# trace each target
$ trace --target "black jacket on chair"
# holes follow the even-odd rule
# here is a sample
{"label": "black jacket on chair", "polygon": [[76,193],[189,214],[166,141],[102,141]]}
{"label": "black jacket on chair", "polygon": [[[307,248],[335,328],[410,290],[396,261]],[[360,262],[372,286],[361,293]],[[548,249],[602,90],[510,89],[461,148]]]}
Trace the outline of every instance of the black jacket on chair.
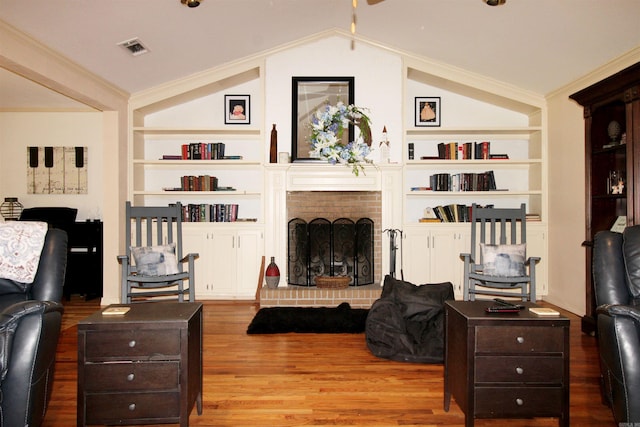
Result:
{"label": "black jacket on chair", "polygon": [[41,425],[50,397],[52,389],[56,349],[60,332],[63,308],[61,304],[67,257],[67,233],[58,229],[48,229],[34,282],[25,287],[7,279],[0,279],[0,427],[37,427]]}
{"label": "black jacket on chair", "polygon": [[597,306],[597,328],[602,377],[603,394],[606,402],[611,406],[616,423],[640,423],[640,226],[630,226],[622,234],[608,231],[597,232],[594,240],[593,261],[593,271],[595,298]]}

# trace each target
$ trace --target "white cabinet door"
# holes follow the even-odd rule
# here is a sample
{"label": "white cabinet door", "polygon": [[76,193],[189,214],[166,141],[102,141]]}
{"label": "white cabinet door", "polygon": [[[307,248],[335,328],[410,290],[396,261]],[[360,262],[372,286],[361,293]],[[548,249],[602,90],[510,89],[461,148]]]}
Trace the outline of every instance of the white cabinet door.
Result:
{"label": "white cabinet door", "polygon": [[216,297],[233,297],[236,289],[237,251],[236,230],[226,228],[212,231],[209,244],[211,252],[210,272],[212,279],[212,288],[209,294]]}
{"label": "white cabinet door", "polygon": [[263,252],[263,232],[259,230],[239,230],[237,234],[237,255],[236,259],[237,267],[237,275],[235,295],[240,298],[254,298],[258,287],[260,263]]}
{"label": "white cabinet door", "polygon": [[[403,235],[404,239],[402,248],[403,254],[402,253],[403,260],[402,271],[405,280],[415,284],[427,283],[430,278],[431,263],[430,260],[430,232],[425,228],[418,227],[405,230]],[[396,274],[396,278],[401,278],[401,274]]]}
{"label": "white cabinet door", "polygon": [[460,256],[461,253],[467,253],[470,249],[470,229],[467,227],[458,227],[455,229],[446,229],[448,230],[435,229],[431,231],[431,283],[451,282],[454,288],[456,298],[461,299],[463,291],[464,269],[464,263]]}
{"label": "white cabinet door", "polygon": [[540,261],[536,264],[536,298],[539,299],[544,295],[548,295],[548,270],[548,257],[545,227],[534,227],[527,223],[527,257],[541,257]]}

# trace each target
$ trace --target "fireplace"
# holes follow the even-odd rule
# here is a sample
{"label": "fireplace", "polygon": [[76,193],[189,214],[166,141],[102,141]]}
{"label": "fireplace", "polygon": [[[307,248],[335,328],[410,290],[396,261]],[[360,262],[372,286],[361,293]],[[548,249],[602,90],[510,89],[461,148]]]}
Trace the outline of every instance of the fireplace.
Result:
{"label": "fireplace", "polygon": [[[401,211],[398,196],[402,191],[402,169],[400,165],[366,165],[366,173],[356,177],[349,168],[310,162],[312,163],[274,164],[266,168],[265,203],[265,223],[270,224],[265,231],[265,247],[267,256],[275,256],[281,272],[281,285],[275,289],[262,287],[260,293],[260,305],[265,307],[276,306],[335,306],[343,302],[349,302],[352,307],[367,308],[380,296],[383,273],[389,271],[389,245],[381,244],[386,236],[382,230],[400,228],[402,221]],[[323,218],[331,222],[341,218],[349,218],[355,221],[360,218],[372,219],[373,224],[373,283],[369,285],[349,286],[344,289],[330,289],[314,286],[289,285],[288,272],[288,223],[295,218],[303,219],[307,224],[317,218]]]}
{"label": "fireplace", "polygon": [[356,221],[346,218],[338,218],[332,222],[324,218],[316,218],[308,223],[300,218],[295,218],[289,221],[288,234],[288,283],[292,285],[307,286],[316,286],[316,278],[320,276],[340,276],[349,277],[349,286],[362,286],[374,283],[374,222],[368,218],[361,218]]}

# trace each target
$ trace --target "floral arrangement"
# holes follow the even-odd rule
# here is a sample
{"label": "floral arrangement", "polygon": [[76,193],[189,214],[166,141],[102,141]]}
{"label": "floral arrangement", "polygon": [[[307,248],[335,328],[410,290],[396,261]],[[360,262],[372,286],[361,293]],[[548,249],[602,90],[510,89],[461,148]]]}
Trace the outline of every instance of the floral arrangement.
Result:
{"label": "floral arrangement", "polygon": [[[351,167],[354,174],[358,176],[360,171],[364,172],[363,163],[372,163],[367,157],[370,153],[371,135],[369,118],[362,109],[353,105],[346,105],[342,102],[338,102],[335,106],[327,105],[317,110],[311,118],[311,133],[310,137],[311,149],[310,153],[311,157],[327,160],[331,164],[339,163]],[[350,123],[360,128],[360,138],[345,144],[341,141],[343,133]]]}

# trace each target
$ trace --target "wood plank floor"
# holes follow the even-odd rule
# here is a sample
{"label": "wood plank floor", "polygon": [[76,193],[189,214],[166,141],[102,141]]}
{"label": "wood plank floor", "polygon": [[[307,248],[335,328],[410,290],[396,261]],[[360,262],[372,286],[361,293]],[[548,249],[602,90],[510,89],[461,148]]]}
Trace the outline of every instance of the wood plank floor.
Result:
{"label": "wood plank floor", "polygon": [[[464,426],[464,415],[454,401],[449,412],[443,412],[443,366],[394,362],[374,357],[367,349],[363,334],[308,334],[246,335],[246,329],[258,308],[252,303],[204,302],[204,381],[203,414],[199,417],[194,409],[190,417],[190,426],[290,426],[313,425],[412,426]],[[576,316],[566,313],[571,320],[571,426],[615,426],[609,409],[601,403],[599,388],[599,370],[595,338],[580,333],[580,321]],[[73,300],[65,303],[63,330],[58,349],[53,396],[43,427],[72,426],[76,424],[77,335],[76,322],[99,308],[98,301]],[[476,420],[476,426],[558,426],[557,418],[540,418],[517,420]]]}

